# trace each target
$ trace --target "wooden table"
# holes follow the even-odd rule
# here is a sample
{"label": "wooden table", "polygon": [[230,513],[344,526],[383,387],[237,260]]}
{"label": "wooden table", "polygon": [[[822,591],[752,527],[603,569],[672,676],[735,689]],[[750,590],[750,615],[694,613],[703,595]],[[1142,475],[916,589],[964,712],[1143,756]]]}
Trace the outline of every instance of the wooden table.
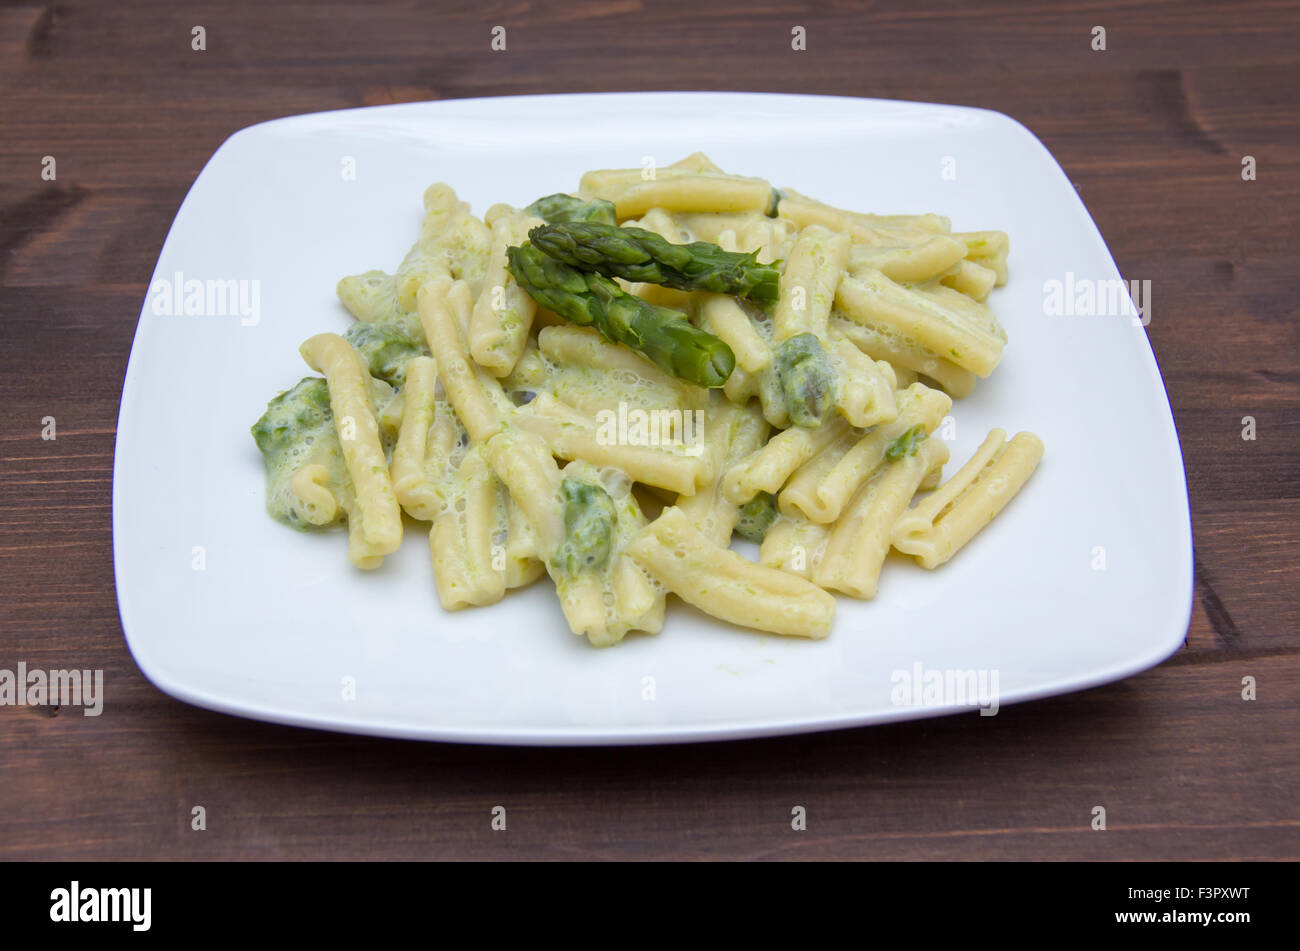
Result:
{"label": "wooden table", "polygon": [[[208,858],[1296,858],[1300,851],[1300,671],[1295,546],[1300,543],[1300,385],[1296,319],[1300,174],[1300,6],[1287,2],[1113,4],[1108,2],[963,4],[923,13],[910,0],[797,6],[577,0],[555,6],[487,3],[438,15],[426,3],[205,4],[197,15],[172,2],[15,4],[0,7],[0,488],[0,666],[104,668],[109,701],[102,717],[0,706],[0,858]],[[146,285],[173,215],[205,160],[232,131],[280,115],[403,101],[526,93],[637,89],[790,91],[962,103],[1008,112],[1038,134],[1076,183],[1126,277],[1153,281],[1151,334],[1184,445],[1196,540],[1196,606],[1185,649],[1154,670],[1109,687],[1004,709],[995,719],[967,716],[775,740],[660,748],[552,750],[502,749],[353,738],[243,721],[168,699],[141,676],[122,641],[112,577],[110,498],[114,431],[123,374]],[[508,806],[508,832],[490,830],[492,806]],[[791,831],[791,806],[807,807],[808,831]],[[507,51],[489,50],[494,25],[507,27]],[[190,830],[192,806],[206,807],[207,831]],[[1090,829],[1094,805],[1106,806],[1108,830]],[[40,439],[44,416],[57,417],[57,441]],[[807,51],[791,50],[792,27],[806,27]],[[45,155],[56,157],[57,180],[40,177]],[[206,51],[191,49],[193,26],[205,27]],[[1105,27],[1107,50],[1092,50],[1093,26]],[[1245,676],[1256,678],[1257,700],[1241,699]],[[1257,181],[1241,177],[1246,155],[1257,160]],[[1242,439],[1243,416],[1255,418],[1256,439]]]}

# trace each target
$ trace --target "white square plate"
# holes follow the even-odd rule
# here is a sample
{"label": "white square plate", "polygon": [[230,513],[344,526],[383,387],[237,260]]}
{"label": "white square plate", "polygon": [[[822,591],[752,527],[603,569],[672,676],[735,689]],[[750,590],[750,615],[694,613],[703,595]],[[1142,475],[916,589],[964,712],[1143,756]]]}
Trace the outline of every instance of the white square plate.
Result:
{"label": "white square plate", "polygon": [[[1044,282],[1119,279],[1113,260],[1075,190],[1045,147],[1020,124],[996,112],[930,104],[783,95],[672,93],[497,98],[389,106],[286,118],[241,130],[222,145],[198,178],[172,224],[138,326],[121,401],[114,474],[114,555],[120,611],[129,647],[148,679],[186,702],[248,717],[335,730],[437,740],[543,745],[678,742],[814,731],[971,710],[962,700],[900,704],[898,672],[995,672],[1000,704],[1076,690],[1131,675],[1170,656],[1185,636],[1191,610],[1192,566],[1190,520],[1180,451],[1163,384],[1141,323],[1126,316],[1046,316]],[[481,214],[495,201],[523,205],[542,195],[574,188],[585,169],[666,164],[700,149],[729,171],[766,178],[839,206],[882,213],[935,212],[951,217],[955,230],[1002,229],[1011,235],[1010,281],[989,299],[1011,339],[998,370],[954,407],[953,472],[994,426],[1040,433],[1046,456],[1019,498],[953,562],[933,573],[891,556],[874,602],[840,598],[832,636],[821,643],[742,632],[675,603],[663,631],[599,651],[569,633],[548,582],[509,595],[497,606],[448,614],[437,604],[425,534],[413,531],[380,571],[364,574],[348,564],[345,534],[302,536],[265,513],[263,466],[248,430],[270,398],[309,373],[296,351],[302,339],[351,323],[333,291],[339,277],[371,268],[394,269],[418,233],[423,189],[445,180]],[[260,296],[234,316],[168,314],[162,283],[239,280]]]}

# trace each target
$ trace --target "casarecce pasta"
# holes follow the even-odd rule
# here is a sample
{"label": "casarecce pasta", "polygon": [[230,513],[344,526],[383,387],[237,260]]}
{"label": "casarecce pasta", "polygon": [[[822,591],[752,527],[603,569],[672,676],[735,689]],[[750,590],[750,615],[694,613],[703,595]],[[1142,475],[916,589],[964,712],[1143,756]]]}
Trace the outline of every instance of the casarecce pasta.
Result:
{"label": "casarecce pasta", "polygon": [[[1008,238],[1002,231],[955,232],[940,214],[878,215],[848,211],[753,177],[729,174],[699,152],[667,168],[591,170],[573,192],[545,196],[524,209],[495,203],[480,220],[446,183],[427,188],[421,232],[393,273],[373,269],[340,280],[337,295],[356,321],[344,334],[317,333],[300,350],[316,373],[274,399],[252,431],[268,470],[267,507],[274,517],[299,529],[347,528],[351,563],[369,571],[400,546],[405,522],[427,525],[433,584],[445,611],[484,607],[548,575],[569,628],[599,647],[663,627],[669,595],[732,625],[817,640],[831,633],[837,594],[874,599],[891,549],[935,570],[972,541],[1024,486],[1044,453],[1037,435],[996,430],[954,476],[942,478],[950,452],[940,433],[954,406],[997,368],[1008,338],[987,301],[1008,278]],[[759,545],[756,560],[731,547],[736,537]]]}

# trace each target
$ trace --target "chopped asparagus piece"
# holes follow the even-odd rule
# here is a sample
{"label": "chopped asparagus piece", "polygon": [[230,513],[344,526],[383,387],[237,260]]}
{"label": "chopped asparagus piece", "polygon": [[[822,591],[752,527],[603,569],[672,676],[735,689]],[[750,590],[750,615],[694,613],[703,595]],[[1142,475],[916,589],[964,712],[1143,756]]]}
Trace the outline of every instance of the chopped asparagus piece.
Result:
{"label": "chopped asparagus piece", "polygon": [[422,352],[419,346],[397,326],[359,322],[351,326],[343,335],[367,364],[371,375],[396,387],[404,384],[407,363]]}
{"label": "chopped asparagus piece", "polygon": [[910,428],[894,440],[885,451],[884,458],[889,461],[896,461],[908,456],[915,455],[920,445],[928,436],[924,426],[919,424]]}
{"label": "chopped asparagus piece", "polygon": [[306,377],[291,389],[278,395],[269,402],[265,413],[251,428],[252,435],[269,469],[277,465],[282,454],[291,449],[307,434],[313,432],[332,419],[328,388],[325,379],[317,377]]}
{"label": "chopped asparagus piece", "polygon": [[553,556],[552,567],[562,574],[573,576],[583,571],[598,570],[606,564],[610,556],[613,531],[617,516],[612,497],[601,487],[566,476],[562,482],[560,492],[563,503],[566,538]]}
{"label": "chopped asparagus piece", "polygon": [[574,222],[596,222],[611,225],[617,225],[615,206],[612,202],[602,199],[583,200],[567,194],[558,193],[537,200],[526,208],[526,212],[551,224]]}
{"label": "chopped asparagus piece", "polygon": [[741,507],[735,531],[745,540],[758,544],[762,543],[768,531],[777,518],[778,513],[776,496],[767,492],[759,492],[755,497]]}
{"label": "chopped asparagus piece", "polygon": [[828,358],[817,337],[811,333],[801,333],[785,341],[778,349],[774,362],[790,418],[797,425],[803,427],[818,427],[833,404],[834,373]]}

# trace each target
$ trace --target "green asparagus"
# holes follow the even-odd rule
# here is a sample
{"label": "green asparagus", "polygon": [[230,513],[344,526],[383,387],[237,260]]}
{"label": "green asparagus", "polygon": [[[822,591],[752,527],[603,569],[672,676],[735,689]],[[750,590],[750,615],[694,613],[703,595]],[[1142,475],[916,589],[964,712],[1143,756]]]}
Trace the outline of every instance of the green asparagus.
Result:
{"label": "green asparagus", "polygon": [[305,437],[333,422],[327,382],[321,377],[306,377],[291,389],[277,396],[268,403],[267,410],[251,429],[252,435],[269,468],[277,465],[282,455],[291,449]]}
{"label": "green asparagus", "polygon": [[343,335],[368,365],[371,375],[386,382],[395,387],[401,386],[404,382],[407,365],[411,359],[421,354],[421,348],[395,325],[359,322],[352,325]]}
{"label": "green asparagus", "polygon": [[341,507],[328,523],[314,517],[293,487],[293,476],[304,466],[310,464],[322,466],[327,476],[326,485],[337,497],[341,497],[345,478],[342,451],[334,424],[326,380],[308,376],[287,392],[282,393],[270,401],[264,414],[250,430],[262,455],[267,475],[266,503],[268,512],[277,520],[298,530],[316,530],[340,523],[346,517]]}
{"label": "green asparagus", "polygon": [[768,206],[765,211],[766,217],[775,218],[779,216],[779,209],[780,203],[784,196],[780,189],[772,187]]}
{"label": "green asparagus", "polygon": [[817,337],[811,333],[801,333],[785,341],[777,351],[774,363],[788,412],[792,421],[800,427],[815,427],[821,424],[833,401],[834,373],[828,358]]}
{"label": "green asparagus", "polygon": [[893,441],[885,451],[884,458],[889,461],[896,461],[908,456],[915,455],[921,442],[928,438],[928,434],[924,426],[918,424],[908,429]]}
{"label": "green asparagus", "polygon": [[575,324],[593,327],[609,340],[635,349],[670,374],[704,387],[721,388],[735,367],[735,355],[725,342],[691,324],[681,312],[651,304],[622,290],[613,280],[596,273],[581,271],[550,257],[528,243],[507,249],[509,269],[518,283],[535,301]]}
{"label": "green asparagus", "polygon": [[601,487],[566,476],[562,482],[560,492],[563,503],[566,537],[552,558],[552,568],[560,574],[571,577],[583,571],[601,569],[607,562],[611,552],[611,543],[617,516],[612,497]]}
{"label": "green asparagus", "polygon": [[633,281],[658,284],[683,290],[701,290],[762,300],[775,300],[779,295],[779,271],[775,266],[758,264],[755,253],[728,252],[709,242],[674,244],[657,234],[643,229],[590,222],[569,222],[535,227],[528,235],[532,244],[550,256],[571,266]]}
{"label": "green asparagus", "polygon": [[602,199],[583,200],[567,194],[559,193],[539,199],[524,209],[529,214],[542,219],[550,224],[556,224],[572,222],[596,222],[612,225],[617,225],[615,206],[612,202]]}
{"label": "green asparagus", "polygon": [[761,544],[778,515],[776,495],[766,492],[759,492],[755,497],[741,507],[735,531],[744,539],[757,544]]}

